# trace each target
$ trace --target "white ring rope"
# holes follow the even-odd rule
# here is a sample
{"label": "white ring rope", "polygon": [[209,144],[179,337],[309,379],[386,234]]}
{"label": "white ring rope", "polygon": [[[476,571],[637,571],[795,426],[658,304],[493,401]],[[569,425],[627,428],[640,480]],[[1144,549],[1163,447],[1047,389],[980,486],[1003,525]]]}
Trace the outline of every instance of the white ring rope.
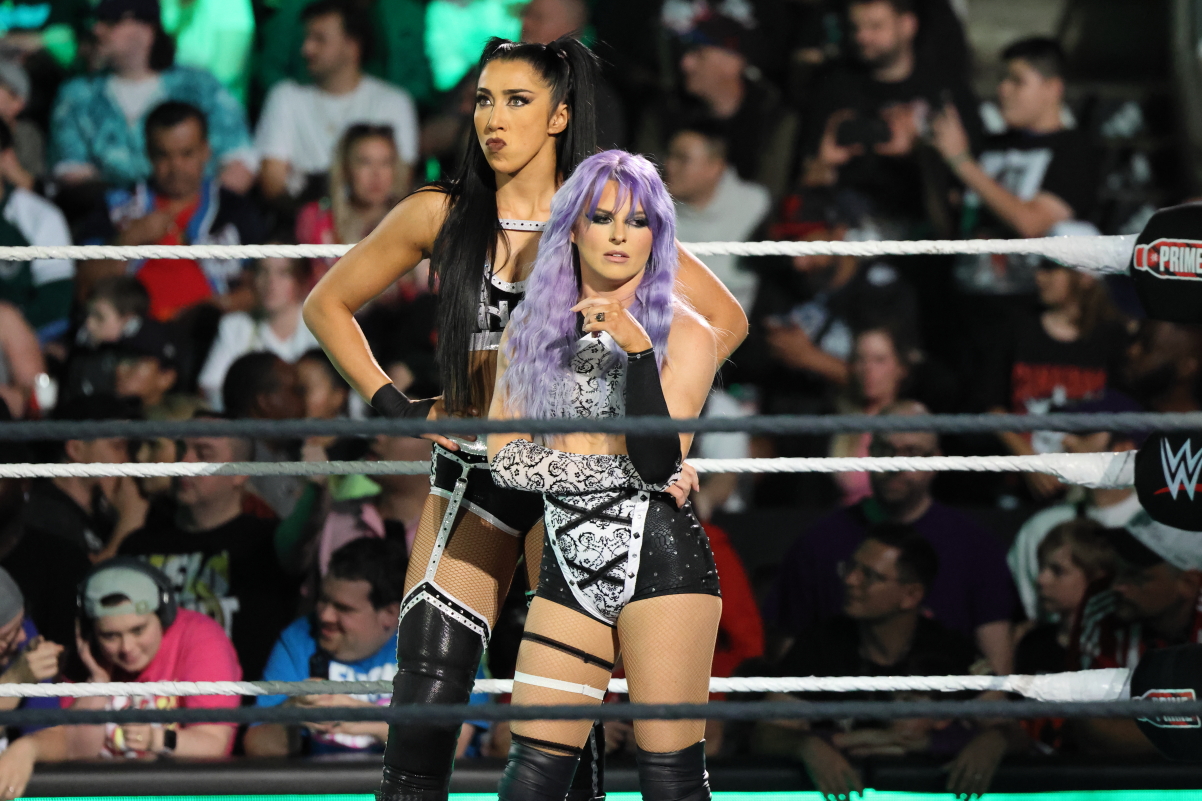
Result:
{"label": "white ring rope", "polygon": [[[1034,254],[1097,273],[1126,273],[1137,235],[1120,236],[1073,236],[1018,239],[888,241],[870,242],[791,242],[787,241],[682,243],[694,255],[794,256],[809,255],[842,255],[868,258],[881,256],[973,254]],[[26,261],[38,259],[112,260],[165,259],[254,259],[274,256],[297,258],[338,258],[353,246],[347,245],[197,245],[175,246],[144,245],[140,246],[0,246],[0,261]]]}
{"label": "white ring rope", "polygon": [[[1129,669],[1115,668],[1043,675],[973,676],[790,677],[710,678],[710,692],[838,692],[1008,692],[1041,701],[1074,702],[1120,700],[1125,696],[1130,674]],[[145,682],[0,684],[0,697],[33,698],[129,697],[140,696],[259,696],[270,695],[311,693],[314,682],[246,682],[242,681],[186,682]],[[506,695],[512,692],[513,680],[484,679],[476,681],[473,692]],[[608,690],[615,693],[628,693],[625,679],[611,679]],[[360,684],[364,693],[379,692],[379,686],[388,682],[348,682],[343,684]],[[289,691],[288,685],[296,685],[297,691]]]}
{"label": "white ring rope", "polygon": [[[851,457],[748,458],[744,459],[691,459],[687,461],[700,473],[826,473],[849,472],[957,471],[978,472],[1038,472],[1050,474],[1067,483],[1093,488],[1122,488],[1134,485],[1135,450],[1115,453],[1045,454],[1016,456]],[[189,477],[213,475],[260,476],[367,475],[417,475],[429,472],[429,461],[314,461],[310,462],[150,463],[101,463],[11,464],[0,465],[0,478],[92,477]]]}

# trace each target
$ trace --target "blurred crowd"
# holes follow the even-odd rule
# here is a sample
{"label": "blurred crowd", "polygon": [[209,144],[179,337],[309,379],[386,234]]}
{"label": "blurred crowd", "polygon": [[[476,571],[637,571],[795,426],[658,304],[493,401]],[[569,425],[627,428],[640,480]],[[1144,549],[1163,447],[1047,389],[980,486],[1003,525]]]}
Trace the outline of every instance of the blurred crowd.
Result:
{"label": "blurred crowd", "polygon": [[[947,0],[21,0],[0,6],[0,245],[352,244],[367,236],[411,189],[446,174],[473,140],[474,61],[488,35],[542,42],[575,33],[604,60],[606,79],[598,98],[601,143],[654,156],[675,199],[682,242],[1032,237],[1137,231],[1150,209],[1115,210],[1104,125],[1072,108],[1067,54],[1053,38],[1027,37],[1000,51],[995,93],[978,97],[965,27]],[[173,440],[94,439],[32,445],[0,442],[0,462],[365,460],[362,476],[0,480],[0,682],[391,678],[404,573],[429,481],[423,476],[373,476],[370,461],[428,459],[429,442],[409,438],[276,440],[207,437]],[[961,477],[898,474],[707,475],[694,498],[717,557],[725,604],[714,675],[911,675],[1032,673],[1135,664],[1145,649],[1202,638],[1202,544],[1150,523],[1131,491],[1072,489],[1043,474]],[[705,414],[921,414],[929,412],[1190,411],[1202,409],[1202,329],[1145,320],[1126,278],[1100,279],[1034,256],[711,258],[705,260],[747,311],[752,333],[724,369]],[[44,259],[0,265],[0,418],[77,420],[359,419],[371,413],[327,360],[301,318],[302,300],[333,262],[323,259],[150,259],[127,262]],[[924,753],[949,759],[949,789],[981,793],[1005,754],[1145,752],[1149,747],[1130,721],[906,721],[881,727],[778,721],[707,729],[708,752],[786,755],[802,761],[819,789],[836,795],[863,788],[854,760],[867,755]],[[85,728],[9,731],[0,784],[38,761],[107,754],[274,755],[380,750],[388,730],[380,723]],[[1128,450],[1143,441],[1138,431],[950,437],[920,434],[700,438],[693,455],[717,457],[1076,453]],[[421,267],[358,313],[365,337],[398,388],[418,398],[437,395],[435,296]],[[735,541],[739,516],[771,509],[809,511],[778,536],[773,572],[747,571],[739,555],[763,546]],[[526,602],[518,578],[480,675],[511,676]],[[480,721],[464,727],[460,754],[504,755],[507,730]],[[257,698],[260,705],[387,704],[388,696]],[[80,700],[191,706],[236,705],[230,698]],[[629,726],[612,725],[608,747],[624,750]],[[1015,523],[997,530],[980,522],[994,512]]]}

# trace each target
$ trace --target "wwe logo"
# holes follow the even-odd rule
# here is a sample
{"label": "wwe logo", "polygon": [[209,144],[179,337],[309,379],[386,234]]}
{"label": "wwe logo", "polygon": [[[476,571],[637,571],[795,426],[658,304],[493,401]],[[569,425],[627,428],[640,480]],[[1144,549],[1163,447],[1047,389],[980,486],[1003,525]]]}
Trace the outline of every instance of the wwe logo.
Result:
{"label": "wwe logo", "polygon": [[1178,452],[1174,455],[1166,438],[1161,440],[1161,464],[1171,497],[1175,500],[1181,488],[1184,488],[1190,500],[1194,500],[1196,488],[1202,468],[1202,450],[1196,453],[1192,451],[1191,442],[1188,438]]}

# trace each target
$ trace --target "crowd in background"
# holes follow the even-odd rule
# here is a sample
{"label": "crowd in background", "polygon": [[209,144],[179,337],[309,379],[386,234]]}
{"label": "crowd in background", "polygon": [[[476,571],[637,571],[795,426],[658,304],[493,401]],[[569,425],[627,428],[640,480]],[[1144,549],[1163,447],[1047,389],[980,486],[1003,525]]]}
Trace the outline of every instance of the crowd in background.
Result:
{"label": "crowd in background", "polygon": [[[948,0],[236,0],[28,0],[0,9],[0,245],[353,244],[369,234],[408,191],[447,173],[473,138],[474,59],[489,34],[542,42],[577,32],[606,64],[598,101],[601,143],[654,156],[675,199],[681,241],[1003,238],[1125,232],[1142,218],[1105,212],[1100,134],[1078,123],[1066,100],[1066,55],[1054,39],[1028,37],[1002,50],[995,97],[976,96],[964,26]],[[430,443],[410,438],[277,440],[76,440],[33,447],[0,442],[0,461],[125,462],[365,459],[362,476],[0,479],[0,682],[179,679],[386,679],[392,676],[404,570],[428,486],[426,476],[372,476],[371,460],[425,460]],[[694,501],[715,549],[725,602],[714,675],[869,675],[1040,672],[1135,664],[1144,649],[1202,638],[1202,543],[1154,527],[1129,490],[1077,490],[1039,473],[961,478],[900,474],[707,475]],[[1190,411],[1202,409],[1202,330],[1144,319],[1125,279],[1102,280],[1034,256],[705,258],[748,313],[751,334],[725,367],[707,415],[937,412]],[[301,302],[332,260],[276,258],[3,263],[0,267],[0,418],[87,420],[359,418],[371,413],[332,367],[301,318]],[[981,792],[1007,752],[1134,753],[1149,748],[1130,721],[910,722],[855,728],[777,721],[707,730],[707,752],[785,754],[803,761],[819,789],[836,794],[862,788],[855,757],[920,752],[948,757],[956,788]],[[128,726],[17,735],[0,766],[99,752],[274,755],[382,749],[384,725],[192,726],[176,734]],[[831,438],[706,435],[693,451],[699,457],[1107,452],[1139,446],[1141,435],[1102,431],[940,438],[932,434],[841,434]],[[418,398],[437,394],[435,296],[424,264],[358,313],[372,350],[399,389]],[[779,567],[769,574],[745,570],[734,534],[739,514],[781,508],[809,510],[810,523],[779,533]],[[518,579],[480,675],[511,676],[525,604]],[[482,722],[464,727],[460,754],[504,755],[508,733]],[[966,507],[1020,516],[1019,531],[993,531]],[[387,704],[387,696],[311,696],[287,704]],[[609,747],[623,750],[627,728],[611,726]],[[175,699],[185,706],[221,705],[214,699]]]}

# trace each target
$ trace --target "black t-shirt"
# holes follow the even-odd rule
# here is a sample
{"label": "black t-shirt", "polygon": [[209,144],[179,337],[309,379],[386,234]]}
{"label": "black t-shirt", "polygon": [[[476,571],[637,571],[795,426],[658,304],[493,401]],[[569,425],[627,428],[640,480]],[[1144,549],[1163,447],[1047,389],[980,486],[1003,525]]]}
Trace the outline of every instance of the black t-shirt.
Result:
{"label": "black t-shirt", "polygon": [[1013,324],[1011,335],[998,343],[991,360],[992,364],[979,386],[982,396],[978,404],[983,409],[1001,407],[1015,413],[1044,413],[1071,402],[1100,396],[1121,367],[1128,339],[1124,326],[1117,321],[1100,323],[1088,334],[1072,342],[1065,342],[1051,338],[1041,324],[1039,311],[1033,309],[1031,313],[1020,316]]}
{"label": "black t-shirt", "polygon": [[101,551],[111,535],[114,519],[111,509],[98,494],[91,512],[83,509],[48,478],[34,482],[13,539],[5,544],[6,551],[0,563],[13,577],[23,593],[27,612],[42,635],[59,644],[71,647],[75,640],[76,598],[79,584],[92,565],[88,555]]}
{"label": "black t-shirt", "polygon": [[235,646],[245,677],[260,678],[271,649],[280,632],[295,616],[297,609],[297,584],[285,574],[278,564],[274,544],[275,522],[243,514],[216,528],[201,532],[186,531],[175,525],[161,525],[139,529],[122,542],[120,554],[141,557],[164,572],[175,587],[181,606],[205,613],[222,624]]}
{"label": "black t-shirt", "polygon": [[[1094,213],[1098,198],[1100,157],[1086,135],[1077,129],[1043,134],[1012,131],[988,138],[978,159],[979,166],[1005,189],[1026,202],[1042,192],[1054,195],[1071,207],[1074,220],[1089,221]],[[1033,274],[1040,261],[1039,256],[1013,255],[1002,258],[986,255],[957,257],[956,278],[966,291],[994,294],[1014,294],[1033,290]],[[992,213],[975,192],[969,191],[964,196],[959,227],[964,238],[1016,238],[1016,232]]]}
{"label": "black t-shirt", "polygon": [[1057,639],[1059,626],[1053,622],[1037,626],[1026,633],[1016,646],[1014,672],[1023,675],[1035,675],[1070,671],[1068,649],[1060,645]]}

